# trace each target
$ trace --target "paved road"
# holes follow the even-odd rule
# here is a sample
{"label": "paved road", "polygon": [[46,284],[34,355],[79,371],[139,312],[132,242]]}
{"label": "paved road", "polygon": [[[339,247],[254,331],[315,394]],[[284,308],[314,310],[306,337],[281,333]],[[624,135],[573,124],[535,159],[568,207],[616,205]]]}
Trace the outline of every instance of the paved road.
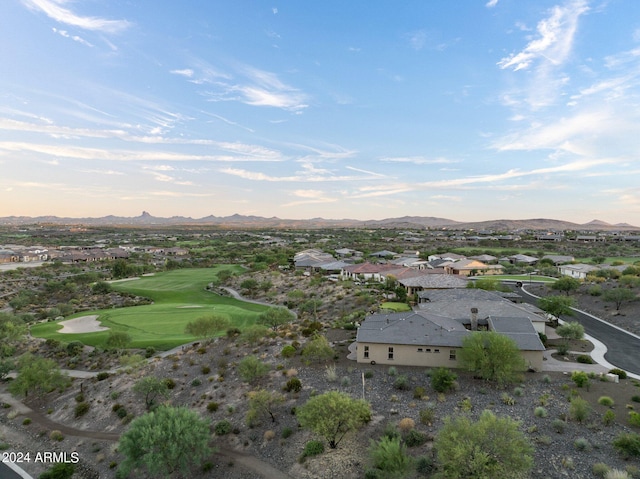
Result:
{"label": "paved road", "polygon": [[[596,338],[604,344],[607,350],[604,356],[605,360],[615,366],[629,372],[640,375],[640,337],[632,334],[613,325],[580,310],[574,309],[575,316],[560,318],[569,321],[578,321],[585,328],[585,333]],[[521,290],[523,301],[532,304],[537,305],[538,297],[526,291],[526,284]]]}

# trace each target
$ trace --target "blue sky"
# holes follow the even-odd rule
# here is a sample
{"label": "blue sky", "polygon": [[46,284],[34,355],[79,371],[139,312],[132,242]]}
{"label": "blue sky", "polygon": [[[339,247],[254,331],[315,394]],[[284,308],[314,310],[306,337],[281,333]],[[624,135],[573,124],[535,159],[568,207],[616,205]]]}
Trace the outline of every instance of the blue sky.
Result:
{"label": "blue sky", "polygon": [[137,216],[145,209],[155,216],[226,216],[234,213],[286,218],[379,219],[409,215],[442,217],[462,221],[497,219],[552,218],[584,223],[595,218],[614,223],[640,224],[640,2],[632,0],[327,1],[321,2],[279,1],[35,0],[3,0],[0,6],[0,215]]}

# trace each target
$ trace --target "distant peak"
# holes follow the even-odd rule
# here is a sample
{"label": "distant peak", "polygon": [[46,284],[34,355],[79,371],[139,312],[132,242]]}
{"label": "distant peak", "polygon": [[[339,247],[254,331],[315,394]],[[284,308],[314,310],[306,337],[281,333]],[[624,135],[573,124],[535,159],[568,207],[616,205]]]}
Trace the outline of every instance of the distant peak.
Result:
{"label": "distant peak", "polygon": [[142,217],[151,217],[150,213],[146,212],[148,211],[143,211],[141,215],[139,216]]}

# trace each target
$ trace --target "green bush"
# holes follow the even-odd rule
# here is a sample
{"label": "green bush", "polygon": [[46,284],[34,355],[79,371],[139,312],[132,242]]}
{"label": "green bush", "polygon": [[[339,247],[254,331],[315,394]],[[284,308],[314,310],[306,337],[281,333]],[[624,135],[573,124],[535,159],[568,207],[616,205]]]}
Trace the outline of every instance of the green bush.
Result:
{"label": "green bush", "polygon": [[84,415],[88,412],[90,408],[90,404],[86,402],[80,402],[75,406],[74,410],[74,414],[75,418],[78,418]]}
{"label": "green bush", "polygon": [[426,391],[424,387],[420,386],[418,386],[414,388],[413,397],[415,399],[421,399],[426,396]]}
{"label": "green bush", "polygon": [[437,368],[432,372],[431,377],[431,384],[434,390],[444,393],[453,390],[455,387],[455,383],[458,376],[450,370],[446,368]]}
{"label": "green bush", "polygon": [[125,408],[123,406],[116,411],[116,415],[121,419],[123,419],[128,416],[128,414]]}
{"label": "green bush", "polygon": [[289,437],[293,434],[293,429],[289,427],[285,427],[282,431],[281,436],[283,439],[287,439]]}
{"label": "green bush", "polygon": [[396,376],[397,374],[397,368],[393,366],[390,366],[388,370],[388,375],[391,376]]}
{"label": "green bush", "polygon": [[398,390],[407,390],[410,388],[409,383],[409,381],[406,375],[399,375],[394,382],[394,388]]}
{"label": "green bush", "polygon": [[166,385],[167,389],[171,390],[175,388],[176,384],[176,382],[171,378],[165,378],[164,380],[163,378],[163,383]]}
{"label": "green bush", "polygon": [[207,410],[210,412],[216,412],[219,408],[219,404],[216,402],[209,402],[207,405]]}
{"label": "green bush", "polygon": [[434,459],[428,456],[419,456],[416,461],[416,471],[421,475],[429,477],[434,473],[436,469],[436,465]]}
{"label": "green bush", "polygon": [[419,414],[421,423],[425,425],[432,425],[435,419],[435,409],[433,406],[429,406],[421,410]]}
{"label": "green bush", "polygon": [[633,396],[632,396],[631,400],[634,402],[639,402],[640,404],[640,395],[635,395]]}
{"label": "green bush", "polygon": [[96,378],[98,381],[102,381],[108,378],[111,375],[107,372],[103,371],[104,372],[101,372],[96,375]]}
{"label": "green bush", "polygon": [[416,430],[417,429],[413,429],[408,432],[404,438],[404,443],[409,447],[418,447],[422,445],[427,442],[428,438],[427,434],[421,432]]}
{"label": "green bush", "polygon": [[627,378],[627,374],[625,371],[618,368],[614,368],[609,371],[610,374],[614,374],[618,376],[620,380],[621,379],[625,379]]}
{"label": "green bush", "polygon": [[631,425],[636,427],[640,427],[640,413],[633,411],[629,411],[629,422]]}
{"label": "green bush", "polygon": [[291,345],[288,345],[284,346],[281,352],[281,356],[284,358],[291,358],[295,356],[297,352],[296,348]]}
{"label": "green bush", "polygon": [[627,458],[640,456],[640,435],[636,433],[623,433],[616,437],[613,443],[614,448],[624,456]]}
{"label": "green bush", "polygon": [[601,406],[611,407],[614,405],[614,401],[611,397],[607,396],[601,396],[598,400],[598,404],[603,405]]}
{"label": "green bush", "polygon": [[70,479],[73,475],[75,471],[75,467],[74,464],[66,463],[57,463],[45,472],[39,475],[37,479]]}
{"label": "green bush", "polygon": [[302,389],[302,384],[299,378],[295,377],[289,379],[286,384],[284,388],[286,392],[300,392]]}
{"label": "green bush", "polygon": [[606,426],[608,426],[613,425],[616,419],[615,413],[610,409],[604,413],[602,419],[602,423]]}
{"label": "green bush", "polygon": [[589,383],[589,378],[587,373],[583,371],[574,371],[571,376],[571,378],[576,385],[580,388],[587,386]]}
{"label": "green bush", "polygon": [[217,422],[214,427],[214,431],[216,435],[221,436],[228,434],[232,431],[232,427],[231,423],[227,420],[223,420],[218,422]]}
{"label": "green bush", "polygon": [[569,410],[570,417],[579,423],[584,422],[589,416],[591,412],[591,407],[587,401],[579,397],[572,398],[570,403]]}
{"label": "green bush", "polygon": [[543,418],[547,417],[548,413],[546,409],[547,408],[541,407],[543,406],[539,406],[534,409],[534,414],[536,417]]}
{"label": "green bush", "polygon": [[407,453],[399,438],[393,438],[383,437],[377,442],[371,442],[369,452],[372,462],[374,468],[383,472],[385,477],[403,477],[408,472],[412,465],[412,459]]}
{"label": "green bush", "polygon": [[319,455],[324,452],[324,445],[321,441],[313,440],[306,443],[302,454],[302,458],[310,457]]}
{"label": "green bush", "polygon": [[243,381],[250,383],[267,374],[269,370],[269,366],[261,361],[255,356],[251,355],[242,359],[237,366],[238,372]]}
{"label": "green bush", "polygon": [[552,428],[559,434],[563,433],[566,427],[566,422],[561,419],[556,419],[552,421]]}
{"label": "green bush", "polygon": [[610,469],[610,468],[607,464],[600,462],[598,463],[593,464],[592,469],[593,474],[598,477],[603,478],[604,478],[606,474]]}
{"label": "green bush", "polygon": [[575,358],[578,363],[589,364],[593,364],[594,362],[590,355],[579,355]]}
{"label": "green bush", "polygon": [[583,451],[588,450],[591,446],[589,442],[586,438],[580,437],[574,441],[574,445],[577,450],[579,451]]}

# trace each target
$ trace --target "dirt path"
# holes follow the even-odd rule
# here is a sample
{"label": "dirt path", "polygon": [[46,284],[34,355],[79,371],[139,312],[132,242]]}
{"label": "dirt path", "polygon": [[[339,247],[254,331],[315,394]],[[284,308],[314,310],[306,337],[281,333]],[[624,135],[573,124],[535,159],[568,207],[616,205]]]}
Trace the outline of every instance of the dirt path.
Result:
{"label": "dirt path", "polygon": [[[61,432],[66,436],[80,437],[84,438],[116,442],[120,439],[120,434],[101,431],[83,430],[70,427],[64,424],[55,422],[38,412],[32,409],[26,404],[18,400],[6,391],[0,391],[0,402],[12,405],[13,410],[26,417],[30,418],[32,422],[41,426],[49,430],[57,430]],[[216,446],[216,455],[228,459],[232,460],[241,466],[257,474],[264,479],[286,479],[292,477],[256,457],[224,447]]]}

